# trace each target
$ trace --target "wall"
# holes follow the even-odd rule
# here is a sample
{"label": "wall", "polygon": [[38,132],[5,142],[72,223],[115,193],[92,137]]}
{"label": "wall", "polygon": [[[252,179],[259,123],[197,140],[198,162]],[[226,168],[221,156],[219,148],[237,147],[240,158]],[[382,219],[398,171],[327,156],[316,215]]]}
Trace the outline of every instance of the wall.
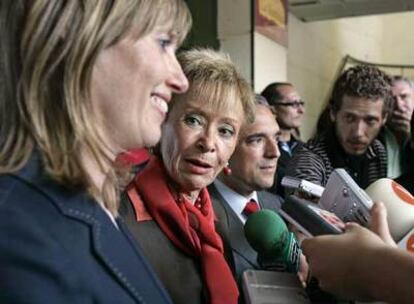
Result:
{"label": "wall", "polygon": [[231,58],[239,68],[243,76],[250,82],[252,82],[252,54],[251,19],[251,10],[250,1],[240,0],[233,0],[231,1],[218,1],[218,21],[217,25],[218,29],[218,38],[220,42],[220,50],[229,53]]}
{"label": "wall", "polygon": [[[414,65],[414,36],[411,31],[414,27],[414,13],[410,12],[411,13],[405,13],[386,15],[383,16],[384,24],[384,30],[386,39],[383,51],[383,62],[395,64],[407,64]],[[403,71],[404,74],[414,79],[414,69]],[[397,70],[393,73],[401,73],[401,71]]]}
{"label": "wall", "polygon": [[335,75],[343,57],[348,54],[360,59],[377,62],[382,60],[383,38],[383,23],[380,17],[360,17],[308,23],[304,23],[290,14],[289,28],[288,72],[288,80],[294,84],[306,102],[306,112],[304,124],[301,131],[304,139],[308,138],[313,134],[318,116],[325,103]]}
{"label": "wall", "polygon": [[[218,35],[221,50],[229,53],[232,59],[240,69],[244,77],[251,82],[256,92],[260,92],[265,86],[271,82],[278,81],[285,81],[287,76],[287,49],[258,33],[254,33],[253,38],[251,35],[252,24],[251,23],[251,6],[249,1],[241,0],[234,0],[232,1],[218,1]],[[252,48],[252,38],[253,40],[253,49]],[[251,78],[254,74],[254,80]]]}
{"label": "wall", "polygon": [[219,47],[219,42],[217,38],[217,1],[209,1],[189,0],[185,0],[191,12],[193,22],[191,30],[182,48],[190,48],[193,46],[204,47],[208,47],[216,49],[220,48]]}
{"label": "wall", "polygon": [[[405,34],[414,28],[414,12],[339,19],[335,20],[306,23],[302,22],[292,15],[289,16],[289,46],[287,58],[287,79],[295,84],[307,104],[306,111],[305,124],[302,130],[303,137],[307,139],[313,134],[315,125],[321,109],[324,106],[337,71],[343,57],[348,54],[355,58],[376,63],[403,64],[414,64],[414,36]],[[398,69],[390,73],[401,73]]]}
{"label": "wall", "polygon": [[287,49],[283,46],[256,32],[254,34],[254,87],[256,92],[260,93],[269,83],[277,81],[285,81],[287,77]]}
{"label": "wall", "polygon": [[[294,84],[303,98],[307,102],[304,126],[301,131],[304,139],[308,139],[313,133],[318,116],[325,103],[339,66],[344,56],[348,54],[358,59],[379,63],[391,63],[414,64],[414,36],[410,33],[414,25],[414,12],[362,17],[346,18],[327,21],[304,23],[289,13],[288,36],[288,49],[257,33],[253,34],[253,45],[251,33],[251,2],[245,0],[217,1],[217,31],[220,49],[229,53],[232,59],[239,67],[242,73],[254,86],[256,92],[260,92],[268,83],[275,81],[289,81]],[[400,70],[394,70],[394,74],[400,73]],[[414,68],[411,72],[414,79]]]}

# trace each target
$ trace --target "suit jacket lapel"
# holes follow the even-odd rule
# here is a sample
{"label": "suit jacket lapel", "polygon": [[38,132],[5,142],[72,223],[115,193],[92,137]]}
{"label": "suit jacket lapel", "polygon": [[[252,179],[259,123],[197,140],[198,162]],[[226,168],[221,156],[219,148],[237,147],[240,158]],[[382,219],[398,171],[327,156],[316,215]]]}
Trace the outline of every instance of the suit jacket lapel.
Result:
{"label": "suit jacket lapel", "polygon": [[257,193],[260,206],[263,209],[269,209],[275,211],[279,210],[281,206],[282,202],[282,200],[280,196],[264,191],[259,191]]}
{"label": "suit jacket lapel", "polygon": [[142,275],[142,270],[145,270],[145,274],[152,274],[153,272],[147,262],[139,252],[126,227],[121,220],[117,220],[118,228],[114,225],[109,217],[102,208],[82,191],[75,192],[67,189],[62,186],[58,186],[47,177],[43,175],[36,164],[30,164],[26,170],[20,174],[21,178],[39,187],[51,200],[57,207],[63,215],[77,220],[83,222],[89,226],[91,230],[91,243],[92,249],[109,271],[131,295],[137,302],[141,302],[142,298],[138,291],[143,291],[143,286],[148,286],[148,280],[153,280],[155,286],[160,286],[160,293],[164,293],[165,299],[169,299],[155,275]]}
{"label": "suit jacket lapel", "polygon": [[214,185],[209,186],[209,191],[213,200],[213,205],[216,211],[221,207],[225,214],[227,223],[228,231],[228,238],[230,242],[232,250],[236,252],[240,256],[245,259],[248,263],[252,265],[252,268],[258,268],[257,259],[257,253],[252,249],[250,245],[247,241],[244,235],[244,231],[243,224],[235,213],[228,204],[221,194],[219,193]]}

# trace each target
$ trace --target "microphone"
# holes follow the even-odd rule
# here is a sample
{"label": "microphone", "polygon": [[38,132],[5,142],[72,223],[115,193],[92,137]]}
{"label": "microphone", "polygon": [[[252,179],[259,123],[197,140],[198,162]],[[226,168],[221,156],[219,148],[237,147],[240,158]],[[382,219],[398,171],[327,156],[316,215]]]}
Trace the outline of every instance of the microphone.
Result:
{"label": "microphone", "polygon": [[414,226],[414,197],[403,187],[393,180],[387,178],[383,178],[374,182],[366,189],[366,193],[375,201],[379,201],[383,202],[387,210],[387,215],[390,232],[395,241],[397,242],[407,238],[407,232],[409,235]]}
{"label": "microphone", "polygon": [[[263,284],[258,284],[259,280],[255,280],[254,285],[261,287],[262,292],[272,286],[273,291],[267,293],[273,295],[272,300],[266,299],[263,303],[272,302],[275,298],[282,299],[281,296],[289,295],[288,301],[282,303],[338,303],[336,298],[330,294],[323,291],[319,288],[317,280],[313,277],[308,281],[305,294],[298,288],[289,287],[287,290],[275,285],[281,281],[297,281],[296,273],[299,271],[301,250],[293,234],[289,232],[285,223],[279,215],[270,210],[264,209],[251,214],[248,218],[244,227],[245,236],[247,240],[252,247],[258,254],[258,262],[262,269],[268,270],[276,276],[274,281],[268,278],[262,279]],[[248,291],[253,288],[249,282],[249,272],[244,273],[244,290],[247,290],[247,299],[255,298]],[[293,300],[300,294],[301,299],[296,302]],[[292,296],[292,290],[296,295]],[[252,301],[249,303],[260,303]],[[286,271],[282,273],[279,271]]]}
{"label": "microphone", "polygon": [[299,269],[301,250],[293,233],[289,232],[285,223],[274,211],[264,209],[256,212],[250,215],[247,220],[244,227],[244,231],[247,241],[258,254],[257,261],[262,268],[267,270],[284,271],[295,273],[297,273]]}

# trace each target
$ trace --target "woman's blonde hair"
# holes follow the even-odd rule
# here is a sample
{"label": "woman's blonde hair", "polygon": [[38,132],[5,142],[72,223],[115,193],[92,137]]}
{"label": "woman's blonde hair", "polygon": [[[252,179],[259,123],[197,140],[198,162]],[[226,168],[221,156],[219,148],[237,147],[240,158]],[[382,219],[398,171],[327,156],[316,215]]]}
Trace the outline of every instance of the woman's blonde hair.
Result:
{"label": "woman's blonde hair", "polygon": [[241,103],[243,109],[245,122],[254,122],[255,105],[254,100],[254,94],[251,87],[231,60],[228,54],[210,49],[206,48],[197,48],[181,52],[177,57],[190,84],[189,89],[186,93],[173,96],[169,112],[173,108],[176,100],[191,98],[202,99],[206,106],[217,110],[221,112],[232,111],[237,104]]}
{"label": "woman's blonde hair", "polygon": [[[130,33],[137,39],[149,33],[158,25],[169,26],[181,44],[191,25],[191,16],[185,3],[181,0],[72,0],[62,1],[40,0],[33,1],[19,0],[3,0],[0,6],[0,118],[0,173],[15,172],[25,165],[34,149],[39,150],[46,172],[59,182],[68,186],[84,188],[114,214],[117,214],[119,186],[115,167],[99,134],[91,105],[90,94],[91,73],[96,59],[102,50],[116,43]],[[83,146],[94,158],[102,170],[109,168],[105,189],[99,189],[92,183],[79,152]]]}

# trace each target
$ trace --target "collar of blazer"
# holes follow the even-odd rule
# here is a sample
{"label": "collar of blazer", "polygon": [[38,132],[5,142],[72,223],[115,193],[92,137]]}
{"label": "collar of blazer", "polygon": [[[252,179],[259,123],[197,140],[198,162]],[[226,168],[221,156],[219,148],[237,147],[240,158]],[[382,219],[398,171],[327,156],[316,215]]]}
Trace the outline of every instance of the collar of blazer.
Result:
{"label": "collar of blazer", "polygon": [[25,167],[17,173],[16,177],[22,180],[39,191],[53,204],[54,204],[63,216],[69,218],[82,222],[88,225],[91,232],[91,250],[106,267],[114,278],[121,283],[134,299],[140,302],[142,298],[138,290],[143,289],[139,287],[148,285],[143,281],[153,280],[155,286],[159,285],[158,281],[154,275],[150,276],[142,275],[140,269],[145,268],[145,273],[153,273],[145,259],[136,246],[132,237],[121,219],[117,219],[118,229],[101,207],[83,191],[76,191],[70,190],[63,186],[58,184],[45,174],[41,167],[41,163],[39,155],[35,152]]}

